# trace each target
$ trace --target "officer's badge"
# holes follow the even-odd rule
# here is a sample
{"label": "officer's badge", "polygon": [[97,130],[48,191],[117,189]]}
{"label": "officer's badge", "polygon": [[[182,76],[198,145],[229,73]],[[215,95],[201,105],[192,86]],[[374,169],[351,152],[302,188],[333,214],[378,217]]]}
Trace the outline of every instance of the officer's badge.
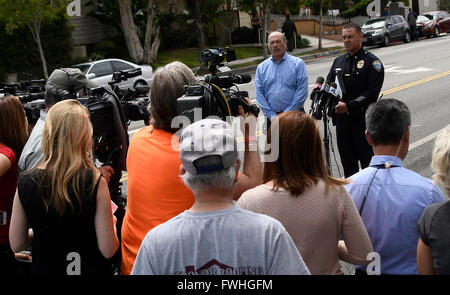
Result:
{"label": "officer's badge", "polygon": [[358,60],[357,67],[359,69],[363,68],[364,64],[364,60],[360,60],[359,62]]}
{"label": "officer's badge", "polygon": [[376,71],[377,70],[379,72],[380,72],[382,68],[382,64],[380,60],[375,60],[372,64]]}

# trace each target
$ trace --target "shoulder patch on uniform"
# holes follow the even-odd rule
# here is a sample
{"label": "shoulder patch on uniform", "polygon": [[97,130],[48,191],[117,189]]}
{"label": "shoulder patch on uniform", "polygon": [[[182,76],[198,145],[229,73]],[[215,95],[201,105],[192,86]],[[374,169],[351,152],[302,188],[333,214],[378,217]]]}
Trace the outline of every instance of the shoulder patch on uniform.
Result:
{"label": "shoulder patch on uniform", "polygon": [[380,72],[382,68],[382,64],[380,60],[376,60],[372,62],[372,64],[376,71],[377,70],[379,72]]}

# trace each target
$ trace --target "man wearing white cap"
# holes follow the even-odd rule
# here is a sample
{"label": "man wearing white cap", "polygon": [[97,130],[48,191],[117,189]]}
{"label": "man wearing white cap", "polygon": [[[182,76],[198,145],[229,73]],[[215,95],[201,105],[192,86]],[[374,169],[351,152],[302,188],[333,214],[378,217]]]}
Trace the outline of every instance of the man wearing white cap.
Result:
{"label": "man wearing white cap", "polygon": [[233,129],[228,123],[214,119],[205,119],[191,124],[183,130],[180,144],[181,172],[183,180],[195,195],[195,201],[192,207],[179,215],[149,231],[142,243],[131,274],[162,275],[172,274],[193,275],[269,275],[276,274],[295,275],[310,274],[291,238],[280,222],[268,216],[254,213],[233,206],[233,194],[240,165]]}

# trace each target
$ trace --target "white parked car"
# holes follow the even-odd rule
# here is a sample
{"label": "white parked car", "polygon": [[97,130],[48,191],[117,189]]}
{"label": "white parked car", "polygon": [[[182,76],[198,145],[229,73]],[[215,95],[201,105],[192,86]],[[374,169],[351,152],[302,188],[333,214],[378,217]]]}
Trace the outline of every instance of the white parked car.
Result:
{"label": "white parked car", "polygon": [[119,59],[105,59],[101,60],[74,65],[71,67],[80,69],[86,76],[90,80],[96,82],[99,86],[103,86],[108,89],[111,89],[107,82],[112,82],[112,76],[115,71],[128,70],[141,67],[142,75],[130,78],[125,81],[123,81],[118,84],[120,88],[134,88],[138,85],[146,85],[151,86],[153,71],[152,67],[148,65],[138,65],[131,62]]}

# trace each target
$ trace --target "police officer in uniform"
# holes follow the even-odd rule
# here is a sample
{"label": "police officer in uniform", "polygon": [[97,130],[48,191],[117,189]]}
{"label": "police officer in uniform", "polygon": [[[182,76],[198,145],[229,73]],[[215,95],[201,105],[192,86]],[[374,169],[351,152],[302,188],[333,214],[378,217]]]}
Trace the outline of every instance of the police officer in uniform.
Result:
{"label": "police officer in uniform", "polygon": [[362,169],[369,165],[373,152],[365,137],[365,113],[369,105],[377,101],[384,79],[384,68],[381,62],[376,56],[362,48],[362,42],[363,36],[360,26],[356,24],[351,23],[344,26],[342,33],[346,53],[335,59],[327,77],[327,81],[336,83],[342,98],[335,107],[336,119],[335,117],[338,148],[344,170],[345,177],[349,177],[359,171],[358,161]]}

